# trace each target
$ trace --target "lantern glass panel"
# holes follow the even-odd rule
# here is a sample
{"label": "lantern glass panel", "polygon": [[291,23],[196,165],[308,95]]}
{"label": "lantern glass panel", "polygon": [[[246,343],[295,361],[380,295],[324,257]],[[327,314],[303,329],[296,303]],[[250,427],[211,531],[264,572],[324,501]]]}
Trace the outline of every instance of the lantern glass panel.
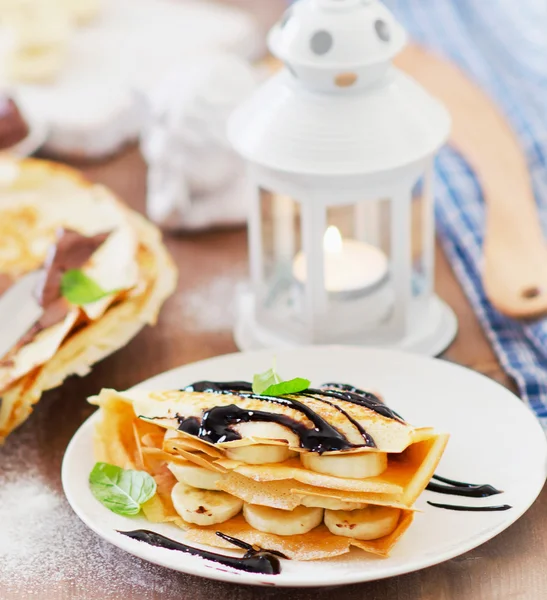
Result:
{"label": "lantern glass panel", "polygon": [[424,179],[422,176],[412,190],[412,207],[411,211],[412,221],[412,233],[411,237],[412,245],[412,297],[415,299],[423,295],[425,287],[425,266],[423,228],[423,215],[425,200],[423,196],[424,192]]}
{"label": "lantern glass panel", "polygon": [[285,335],[297,340],[305,338],[304,301],[304,287],[293,277],[293,265],[295,258],[301,251],[301,214],[300,205],[289,196],[274,193],[265,189],[260,189],[260,216],[261,236],[260,279],[255,281],[256,309],[257,318],[263,324],[283,331]]}
{"label": "lantern glass panel", "polygon": [[313,324],[313,338],[315,342],[328,342],[344,339],[350,341],[365,333],[378,332],[387,327],[393,314],[394,296],[391,274],[392,252],[392,203],[389,198],[374,200],[363,200],[352,204],[327,207],[322,234],[322,256],[317,258],[323,262],[323,297],[315,299],[317,316]]}
{"label": "lantern glass panel", "polygon": [[426,309],[429,298],[433,290],[434,244],[434,222],[432,188],[432,169],[428,169],[425,175],[421,177],[414,186],[412,192],[411,216],[412,220],[411,241],[412,263],[412,308],[415,314],[420,311]]}

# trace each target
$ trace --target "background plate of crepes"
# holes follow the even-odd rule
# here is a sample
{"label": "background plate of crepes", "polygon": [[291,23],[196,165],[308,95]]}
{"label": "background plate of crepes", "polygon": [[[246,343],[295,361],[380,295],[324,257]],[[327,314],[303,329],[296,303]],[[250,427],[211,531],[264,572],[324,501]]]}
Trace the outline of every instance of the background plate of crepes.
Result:
{"label": "background plate of crepes", "polygon": [[[128,209],[105,187],[88,182],[74,169],[50,162],[30,159],[18,161],[3,158],[0,162],[0,298],[27,275],[34,272],[38,274],[37,285],[28,293],[43,306],[43,314],[29,328],[0,358],[0,442],[27,418],[43,392],[59,385],[71,374],[85,375],[93,364],[124,345],[147,323],[154,323],[163,302],[174,291],[176,271],[156,228],[138,214]],[[67,269],[78,270],[109,293],[103,298],[87,305],[73,304],[61,295],[61,276]],[[8,338],[13,315],[1,315],[0,342]],[[33,299],[22,298],[22,304]]]}
{"label": "background plate of crepes", "polygon": [[[242,555],[214,539],[215,528],[185,527],[169,505],[168,492],[159,496],[164,479],[157,476],[158,492],[146,515],[161,522],[153,523],[142,514],[130,518],[112,513],[91,494],[88,477],[97,459],[123,467],[137,468],[146,451],[162,462],[162,451],[154,448],[154,424],[138,422],[134,409],[155,411],[160,405],[135,402],[110,412],[123,395],[108,391],[102,393],[102,407],[84,423],[70,443],[63,462],[62,483],[70,504],[81,519],[100,536],[128,552],[159,565],[195,575],[242,584],[289,586],[327,586],[369,581],[415,571],[451,559],[487,541],[515,522],[532,505],[546,480],[547,446],[544,434],[531,412],[510,391],[481,375],[443,361],[390,351],[344,347],[316,347],[277,351],[277,370],[285,379],[301,377],[311,380],[313,386],[335,381],[372,391],[382,397],[385,404],[414,426],[410,437],[426,447],[432,463],[419,459],[415,471],[429,480],[433,470],[444,478],[493,486],[502,492],[490,497],[451,497],[429,490],[423,492],[412,508],[413,519],[407,521],[403,510],[395,538],[386,543],[362,544],[359,549],[332,537],[323,524],[302,537],[302,545],[281,536],[258,536],[276,549],[305,559],[281,560],[281,573],[269,575],[240,571],[186,553],[153,546],[122,535],[118,531],[149,530],[189,545],[219,552],[234,556]],[[248,381],[271,365],[274,354],[271,350],[218,357],[163,373],[126,393],[126,397],[140,397],[148,391],[178,390],[165,398],[198,381]],[[277,482],[268,477],[244,488],[255,499],[271,493]],[[217,528],[240,538],[249,534],[241,514]],[[285,491],[293,486],[302,493],[321,483],[318,477],[310,487],[296,481],[280,481],[284,502],[292,496]],[[241,476],[268,471],[268,464],[253,469],[243,465],[227,479],[235,481],[234,495]],[[448,504],[480,509],[503,506],[506,510],[462,511],[444,509],[433,504]],[[406,464],[404,458],[389,455],[394,467]],[[436,467],[447,433],[450,437],[440,463]],[[231,469],[238,461],[222,459],[218,462]],[[376,426],[375,435],[391,435],[391,426],[383,431]],[[313,545],[317,553],[308,550]]]}

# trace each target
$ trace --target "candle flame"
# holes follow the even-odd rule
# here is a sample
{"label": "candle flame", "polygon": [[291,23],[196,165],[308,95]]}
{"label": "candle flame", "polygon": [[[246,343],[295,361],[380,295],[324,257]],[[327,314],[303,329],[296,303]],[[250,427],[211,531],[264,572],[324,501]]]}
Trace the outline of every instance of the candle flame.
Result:
{"label": "candle flame", "polygon": [[340,254],[342,251],[342,237],[339,230],[336,226],[329,226],[326,231],[324,237],[323,243],[325,252],[332,254]]}

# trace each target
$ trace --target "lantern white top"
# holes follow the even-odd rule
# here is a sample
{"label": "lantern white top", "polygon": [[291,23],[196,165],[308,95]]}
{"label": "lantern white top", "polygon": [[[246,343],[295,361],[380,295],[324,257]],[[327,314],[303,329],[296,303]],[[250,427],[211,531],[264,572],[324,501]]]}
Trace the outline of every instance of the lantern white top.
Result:
{"label": "lantern white top", "polygon": [[406,34],[387,8],[376,0],[303,0],[294,4],[270,33],[269,44],[272,53],[300,75],[311,87],[336,91],[341,91],[334,81],[340,74],[352,72],[358,75],[358,80],[353,84],[362,86],[379,67],[384,71],[393,57],[402,49],[406,42]]}
{"label": "lantern white top", "polygon": [[364,175],[398,169],[418,162],[433,155],[446,140],[450,127],[450,118],[443,106],[408,76],[392,66],[391,59],[404,47],[406,35],[389,10],[377,0],[298,0],[270,32],[269,44],[273,53],[284,62],[286,68],[271,78],[235,112],[229,123],[229,136],[236,149],[251,162],[276,171],[309,175]]}

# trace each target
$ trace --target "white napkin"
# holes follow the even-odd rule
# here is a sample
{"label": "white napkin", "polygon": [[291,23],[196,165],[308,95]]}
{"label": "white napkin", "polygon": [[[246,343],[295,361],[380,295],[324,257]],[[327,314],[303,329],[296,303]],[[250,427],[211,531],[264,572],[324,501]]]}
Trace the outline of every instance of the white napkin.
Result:
{"label": "white napkin", "polygon": [[141,149],[148,164],[147,203],[147,215],[163,228],[173,230],[193,230],[244,223],[249,193],[246,183],[244,163],[231,147],[226,136],[227,120],[234,109],[256,88],[258,77],[249,64],[235,55],[214,55],[201,58],[170,73],[148,100],[148,123],[141,136]]}

